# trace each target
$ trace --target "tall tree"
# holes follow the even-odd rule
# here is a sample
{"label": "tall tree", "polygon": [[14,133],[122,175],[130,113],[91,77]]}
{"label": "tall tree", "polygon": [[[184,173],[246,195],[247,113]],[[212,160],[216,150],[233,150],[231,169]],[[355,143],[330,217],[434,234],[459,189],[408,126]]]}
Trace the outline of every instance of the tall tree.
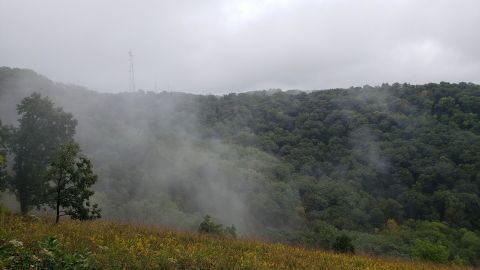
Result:
{"label": "tall tree", "polygon": [[90,198],[94,193],[90,188],[97,180],[97,175],[93,172],[91,161],[81,154],[79,145],[71,139],[67,144],[61,146],[58,157],[52,162],[47,171],[47,180],[49,184],[48,203],[56,212],[56,222],[57,224],[61,216],[69,215],[72,219],[78,219],[82,220],[100,218],[100,210],[96,204],[90,205]]}
{"label": "tall tree", "polygon": [[46,168],[49,163],[55,159],[60,145],[65,143],[73,137],[77,123],[72,114],[64,112],[62,108],[54,106],[53,102],[49,99],[37,93],[31,95],[23,99],[17,107],[17,111],[20,116],[18,128],[14,130],[12,141],[12,150],[15,155],[15,163],[13,168],[16,176],[11,180],[11,187],[17,196],[20,203],[20,207],[23,214],[27,213],[30,207],[37,205],[44,199],[45,193],[47,187],[45,179]]}

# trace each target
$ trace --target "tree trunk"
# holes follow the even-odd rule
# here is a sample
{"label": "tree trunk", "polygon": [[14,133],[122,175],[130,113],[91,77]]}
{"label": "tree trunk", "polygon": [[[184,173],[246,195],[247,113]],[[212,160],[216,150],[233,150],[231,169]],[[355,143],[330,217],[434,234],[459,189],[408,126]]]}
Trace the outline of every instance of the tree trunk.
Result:
{"label": "tree trunk", "polygon": [[56,223],[60,222],[59,221],[60,216],[59,205],[57,201],[56,210]]}
{"label": "tree trunk", "polygon": [[57,180],[57,184],[56,191],[57,192],[56,197],[56,225],[59,221],[60,215],[60,210],[61,194],[63,187],[63,171],[60,171],[60,174]]}
{"label": "tree trunk", "polygon": [[18,192],[18,197],[20,205],[20,210],[22,215],[26,215],[27,214],[29,209],[28,200],[26,192],[22,189],[21,188]]}
{"label": "tree trunk", "polygon": [[57,193],[56,208],[56,225],[59,221],[60,215],[60,191],[61,190],[57,189]]}
{"label": "tree trunk", "polygon": [[20,199],[20,210],[22,215],[26,215],[28,212],[28,205],[25,201],[25,200]]}

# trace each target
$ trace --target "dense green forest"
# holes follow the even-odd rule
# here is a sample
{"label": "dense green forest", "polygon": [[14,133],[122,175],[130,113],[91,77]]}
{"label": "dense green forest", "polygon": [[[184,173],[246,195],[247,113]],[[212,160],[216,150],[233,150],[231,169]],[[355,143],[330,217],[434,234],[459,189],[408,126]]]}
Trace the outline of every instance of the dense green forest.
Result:
{"label": "dense green forest", "polygon": [[[49,98],[78,121],[75,137],[85,154],[90,157],[100,180],[95,185],[94,200],[101,206],[103,218],[173,226],[194,230],[207,213],[226,225],[234,224],[240,234],[328,249],[334,248],[337,237],[345,235],[352,239],[356,252],[455,263],[480,264],[480,86],[468,83],[446,83],[419,85],[399,84],[306,92],[272,90],[213,96],[163,92],[159,93],[140,91],[133,93],[108,94],[95,92],[81,87],[56,83],[31,71],[4,67],[0,71],[0,119],[4,126],[17,125],[16,105],[35,91]],[[8,170],[13,156],[7,155],[0,162]],[[5,205],[11,196],[3,194]]]}

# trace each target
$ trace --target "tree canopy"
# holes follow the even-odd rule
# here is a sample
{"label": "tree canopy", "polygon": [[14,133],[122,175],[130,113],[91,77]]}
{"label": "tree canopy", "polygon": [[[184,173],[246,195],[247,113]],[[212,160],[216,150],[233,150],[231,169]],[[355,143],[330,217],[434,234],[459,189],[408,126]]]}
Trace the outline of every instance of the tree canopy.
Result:
{"label": "tree canopy", "polygon": [[219,96],[140,91],[133,93],[101,94],[78,87],[54,83],[30,71],[0,68],[0,118],[9,124],[14,123],[15,108],[11,106],[32,93],[32,85],[37,86],[58,104],[75,115],[80,122],[76,137],[86,155],[90,156],[101,181],[93,187],[102,206],[102,215],[112,219],[178,226],[185,229],[197,230],[204,213],[209,213],[224,224],[234,224],[240,234],[252,234],[277,241],[284,241],[331,249],[339,235],[347,235],[358,252],[401,257],[477,264],[480,257],[480,94],[480,86],[472,83],[388,84],[309,92],[269,90]]}
{"label": "tree canopy", "polygon": [[14,129],[11,144],[11,148],[14,155],[14,168],[15,175],[11,182],[11,186],[18,198],[20,203],[22,213],[26,213],[30,207],[37,205],[42,202],[47,187],[45,179],[46,167],[51,161],[55,159],[59,146],[72,138],[75,132],[77,121],[73,118],[72,114],[64,112],[62,108],[56,107],[50,99],[34,92],[32,95],[23,99],[21,103],[17,106],[17,111],[21,118],[19,120],[19,127]]}
{"label": "tree canopy", "polygon": [[100,218],[100,210],[97,204],[91,204],[90,197],[95,193],[91,190],[91,186],[97,182],[97,175],[93,173],[91,161],[80,154],[80,148],[78,144],[71,140],[60,147],[58,157],[50,164],[46,175],[49,186],[47,193],[47,202],[56,212],[56,222],[58,223],[60,216],[69,216],[73,219],[77,219],[82,220]]}

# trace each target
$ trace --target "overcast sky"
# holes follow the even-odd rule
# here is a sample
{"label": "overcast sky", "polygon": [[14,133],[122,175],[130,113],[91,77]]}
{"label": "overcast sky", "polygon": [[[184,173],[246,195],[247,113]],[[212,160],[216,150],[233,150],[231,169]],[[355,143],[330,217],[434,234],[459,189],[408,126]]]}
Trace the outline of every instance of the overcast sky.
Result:
{"label": "overcast sky", "polygon": [[480,83],[480,0],[244,0],[76,0],[0,0],[0,66],[30,68],[56,81],[83,85],[98,91],[115,92],[128,90],[128,50],[133,50],[136,84],[137,88],[148,90],[164,90],[200,93],[222,93],[274,88],[307,90],[401,82],[420,83],[444,81],[456,82],[465,81]]}

